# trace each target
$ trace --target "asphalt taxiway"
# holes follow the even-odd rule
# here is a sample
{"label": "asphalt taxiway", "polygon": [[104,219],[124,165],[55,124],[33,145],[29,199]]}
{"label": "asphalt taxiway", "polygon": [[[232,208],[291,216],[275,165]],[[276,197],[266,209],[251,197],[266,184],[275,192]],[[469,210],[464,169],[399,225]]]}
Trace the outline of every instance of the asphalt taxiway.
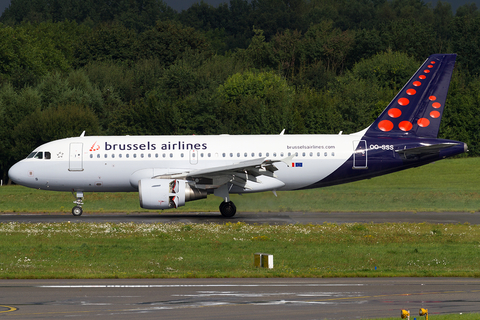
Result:
{"label": "asphalt taxiway", "polygon": [[411,319],[418,316],[418,309],[424,308],[429,310],[429,315],[480,312],[480,279],[470,278],[391,278],[343,279],[197,279],[93,280],[0,280],[0,317],[18,319],[53,319],[60,318],[89,319],[269,319],[363,319],[383,317],[400,317],[401,309],[411,310]]}

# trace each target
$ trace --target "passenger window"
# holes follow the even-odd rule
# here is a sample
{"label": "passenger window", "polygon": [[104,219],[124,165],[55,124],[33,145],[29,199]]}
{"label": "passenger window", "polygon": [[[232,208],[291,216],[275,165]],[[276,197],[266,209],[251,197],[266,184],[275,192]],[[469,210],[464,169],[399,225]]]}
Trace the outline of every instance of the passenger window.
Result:
{"label": "passenger window", "polygon": [[137,158],[137,154],[133,154],[133,157],[136,158]]}
{"label": "passenger window", "polygon": [[104,154],[104,158],[107,158],[109,156],[106,154]]}
{"label": "passenger window", "polygon": [[211,153],[208,153],[208,157],[211,157]]}
{"label": "passenger window", "polygon": [[[282,157],[284,157],[284,153],[282,151],[280,155]],[[290,155],[290,154],[289,153],[289,155]]]}
{"label": "passenger window", "polygon": [[325,157],[328,155],[326,151],[324,154]]}
{"label": "passenger window", "polygon": [[333,152],[330,154],[333,156],[335,156],[335,153]]}
{"label": "passenger window", "polygon": [[266,154],[266,157],[270,156],[269,155],[268,151]]}
{"label": "passenger window", "polygon": [[252,152],[251,156],[254,157],[255,157],[255,153]]}
{"label": "passenger window", "polygon": [[289,151],[288,156],[291,156],[291,153]]}
{"label": "passenger window", "polygon": [[165,152],[164,154],[163,152],[162,157],[165,158],[166,156]]}
{"label": "passenger window", "polygon": [[246,152],[244,153],[244,157],[247,157],[248,156]]}
{"label": "passenger window", "polygon": [[93,158],[93,154],[90,154],[90,158]]}
{"label": "passenger window", "polygon": [[306,154],[305,153],[304,151],[302,154],[302,155],[304,158]]}
{"label": "passenger window", "polygon": [[181,153],[181,157],[183,158],[184,157],[184,153]]}
{"label": "passenger window", "polygon": [[97,158],[100,158],[102,156],[99,154],[97,154]]}
{"label": "passenger window", "polygon": [[260,151],[259,156],[260,157],[262,157],[262,153]]}
{"label": "passenger window", "polygon": [[225,153],[222,153],[222,156],[225,157]]}
{"label": "passenger window", "polygon": [[233,157],[233,153],[230,153],[230,157]]}
{"label": "passenger window", "polygon": [[273,157],[276,157],[277,156],[275,151],[273,154]]}
{"label": "passenger window", "polygon": [[142,154],[144,153],[140,154],[141,158],[144,158],[144,154]]}
{"label": "passenger window", "polygon": [[240,157],[240,153],[237,153],[237,157],[239,158]]}
{"label": "passenger window", "polygon": [[202,153],[199,155],[203,158],[204,157],[204,153]]}
{"label": "passenger window", "polygon": [[126,158],[129,158],[129,154],[126,154]]}
{"label": "passenger window", "polygon": [[313,152],[310,152],[310,157],[314,156],[313,155]]}
{"label": "passenger window", "polygon": [[110,156],[113,158],[115,158],[115,155],[113,154]]}
{"label": "passenger window", "polygon": [[148,154],[148,158],[151,158],[151,154]]}
{"label": "passenger window", "polygon": [[320,157],[320,152],[317,152],[317,157]]}
{"label": "passenger window", "polygon": [[170,158],[173,158],[173,153],[170,153]]}
{"label": "passenger window", "polygon": [[122,154],[119,154],[119,158],[122,158]]}

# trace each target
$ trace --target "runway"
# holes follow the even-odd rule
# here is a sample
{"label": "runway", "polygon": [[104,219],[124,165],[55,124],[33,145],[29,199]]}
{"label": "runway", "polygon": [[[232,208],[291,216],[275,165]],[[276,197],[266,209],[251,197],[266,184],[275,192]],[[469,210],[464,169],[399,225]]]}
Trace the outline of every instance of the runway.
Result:
{"label": "runway", "polygon": [[0,317],[19,319],[73,318],[80,319],[92,318],[105,319],[256,319],[359,319],[385,317],[400,317],[401,308],[410,310],[412,317],[418,316],[419,307],[429,309],[429,315],[458,313],[480,312],[480,279],[467,278],[377,278],[375,279],[186,279],[104,280],[0,280]]}
{"label": "runway", "polygon": [[170,212],[166,214],[149,213],[115,214],[90,214],[86,213],[79,217],[75,217],[70,214],[50,214],[4,213],[0,214],[0,222],[50,223],[61,222],[110,222],[114,223],[123,222],[148,223],[213,223],[242,222],[250,224],[269,224],[273,225],[290,224],[321,224],[325,222],[332,223],[396,223],[400,222],[417,223],[428,222],[426,223],[456,224],[461,223],[480,224],[480,212],[471,213],[465,212],[363,212],[336,213],[314,212],[260,212],[256,213],[248,212],[237,213],[233,218],[224,218],[218,213],[182,213],[174,214]]}

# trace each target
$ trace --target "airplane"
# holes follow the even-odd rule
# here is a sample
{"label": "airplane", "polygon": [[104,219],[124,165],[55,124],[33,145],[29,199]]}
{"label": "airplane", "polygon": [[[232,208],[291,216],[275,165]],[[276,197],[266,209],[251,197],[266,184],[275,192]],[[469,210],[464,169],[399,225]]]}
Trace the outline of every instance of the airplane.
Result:
{"label": "airplane", "polygon": [[60,191],[70,191],[76,195],[72,215],[81,216],[84,192],[139,192],[140,207],[155,210],[177,208],[189,201],[203,199],[212,194],[223,199],[219,207],[221,215],[227,218],[236,215],[236,206],[230,199],[230,194],[238,194],[271,191],[297,190],[323,187],[365,179],[423,165],[468,151],[466,143],[437,138],[449,86],[457,54],[432,54],[420,67],[380,115],[370,126],[359,132],[350,134],[322,134],[302,135],[282,133],[275,135],[109,136],[86,136],[84,131],[80,136],[58,140],[41,145],[9,169],[9,177],[17,184],[38,189]]}

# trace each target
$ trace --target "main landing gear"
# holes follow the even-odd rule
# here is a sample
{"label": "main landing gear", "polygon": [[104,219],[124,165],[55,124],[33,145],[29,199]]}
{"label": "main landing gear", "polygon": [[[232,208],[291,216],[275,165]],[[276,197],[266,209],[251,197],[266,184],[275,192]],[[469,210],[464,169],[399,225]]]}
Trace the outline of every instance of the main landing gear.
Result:
{"label": "main landing gear", "polygon": [[230,201],[229,194],[229,189],[227,184],[223,184],[218,188],[214,190],[214,195],[220,197],[224,199],[224,201],[220,204],[219,209],[222,216],[226,218],[230,218],[234,216],[236,213],[236,207],[232,201]]}
{"label": "main landing gear", "polygon": [[219,208],[220,212],[224,218],[229,218],[233,217],[236,213],[236,207],[232,201],[224,201],[220,204]]}
{"label": "main landing gear", "polygon": [[[83,212],[82,206],[83,204],[83,192],[77,192],[76,195],[76,200],[72,203],[76,204],[76,206],[72,208],[72,214],[75,216],[81,216]],[[72,193],[73,195],[73,190]]]}

